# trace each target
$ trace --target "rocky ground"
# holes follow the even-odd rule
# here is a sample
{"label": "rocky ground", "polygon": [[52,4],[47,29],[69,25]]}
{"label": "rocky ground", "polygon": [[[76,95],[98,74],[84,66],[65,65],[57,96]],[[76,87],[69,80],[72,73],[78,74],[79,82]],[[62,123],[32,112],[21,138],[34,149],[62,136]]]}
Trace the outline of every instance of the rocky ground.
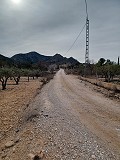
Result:
{"label": "rocky ground", "polygon": [[[14,98],[17,99],[16,94],[9,101],[4,102],[6,110],[2,110],[2,116],[5,115],[9,120],[5,121],[7,125],[12,118],[11,117],[13,112],[15,113],[13,117],[15,118],[14,123],[12,121],[10,125],[15,123],[7,132],[4,128],[3,122],[2,120],[1,141],[1,149],[0,153],[1,159],[8,160],[29,160],[36,159],[57,160],[90,160],[94,159],[99,160],[120,160],[120,153],[119,155],[120,147],[120,103],[119,99],[111,99],[98,92],[94,90],[92,85],[86,82],[79,80],[76,76],[70,75],[66,75],[63,70],[60,70],[52,80],[41,89],[36,96],[36,89],[40,86],[40,82],[36,82],[36,88],[32,88],[30,92],[32,96],[29,104],[25,99],[28,96],[21,96],[22,102],[26,102],[20,110],[16,106],[16,111],[8,109],[7,105],[12,104],[9,107],[13,105],[12,101]],[[12,90],[8,91],[11,92],[8,97],[13,94]],[[16,115],[19,115],[18,122],[16,117]],[[28,88],[33,86],[31,81],[31,83]],[[2,99],[0,99],[0,103],[2,104]],[[2,91],[0,94],[4,94]],[[26,88],[28,84],[27,82]]]}

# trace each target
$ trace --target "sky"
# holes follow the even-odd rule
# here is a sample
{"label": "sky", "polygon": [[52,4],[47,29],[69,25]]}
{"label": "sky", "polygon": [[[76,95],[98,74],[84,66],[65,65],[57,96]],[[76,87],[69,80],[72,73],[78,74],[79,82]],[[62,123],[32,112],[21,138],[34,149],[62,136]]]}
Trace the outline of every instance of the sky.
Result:
{"label": "sky", "polygon": [[[26,53],[32,51],[36,51],[41,54],[48,55],[53,55],[59,53],[64,56],[69,57],[73,57],[81,62],[85,62],[85,52],[86,30],[84,29],[77,41],[71,50],[67,54],[66,52],[71,46],[86,22],[85,0],[0,0],[0,54],[9,57],[19,53]],[[120,0],[87,0],[88,6],[88,13],[90,24],[90,38],[89,55],[89,59],[93,62],[97,62],[101,57],[112,60],[117,62],[117,59],[120,54]]]}

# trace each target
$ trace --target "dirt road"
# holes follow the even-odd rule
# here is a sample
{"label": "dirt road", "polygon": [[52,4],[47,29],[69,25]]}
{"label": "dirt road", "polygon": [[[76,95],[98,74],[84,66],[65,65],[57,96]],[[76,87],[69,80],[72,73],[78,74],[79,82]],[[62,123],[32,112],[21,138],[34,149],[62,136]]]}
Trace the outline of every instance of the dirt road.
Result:
{"label": "dirt road", "polygon": [[96,92],[91,90],[85,83],[80,81],[77,77],[70,75],[66,75],[62,69],[56,74],[54,79],[43,88],[41,92],[36,98],[33,104],[30,106],[36,109],[39,114],[39,118],[36,122],[36,127],[40,136],[41,134],[44,140],[45,140],[43,148],[45,152],[47,160],[74,160],[84,160],[93,159],[102,160],[100,159],[109,160],[116,160],[120,159],[120,153],[119,155],[120,147],[120,103],[116,101],[111,100]]}

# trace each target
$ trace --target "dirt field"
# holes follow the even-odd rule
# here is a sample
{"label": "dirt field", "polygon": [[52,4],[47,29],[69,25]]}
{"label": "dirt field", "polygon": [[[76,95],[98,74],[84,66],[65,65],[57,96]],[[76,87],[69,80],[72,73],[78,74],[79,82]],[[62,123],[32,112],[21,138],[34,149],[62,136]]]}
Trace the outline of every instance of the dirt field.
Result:
{"label": "dirt field", "polygon": [[0,139],[2,144],[4,144],[6,140],[18,126],[18,124],[20,125],[21,118],[23,114],[25,109],[28,105],[33,99],[36,95],[39,90],[40,87],[41,89],[42,82],[41,84],[40,80],[33,80],[31,79],[28,83],[27,78],[23,77],[22,77],[19,85],[15,85],[15,82],[9,80],[8,82],[7,89],[3,91],[0,88]]}
{"label": "dirt field", "polygon": [[13,85],[16,83],[13,81],[8,81],[7,89],[3,91],[1,89],[0,92],[0,109],[1,113],[0,116],[2,120],[2,123],[0,124],[0,128],[2,128],[2,131],[5,132],[9,131],[13,127],[15,123],[17,123],[20,117],[20,115],[23,111],[24,107],[28,104],[29,104],[33,97],[35,97],[36,94],[38,89],[40,88],[42,83],[38,80],[30,80],[30,82],[27,82],[27,78],[21,78],[20,83],[19,85]]}

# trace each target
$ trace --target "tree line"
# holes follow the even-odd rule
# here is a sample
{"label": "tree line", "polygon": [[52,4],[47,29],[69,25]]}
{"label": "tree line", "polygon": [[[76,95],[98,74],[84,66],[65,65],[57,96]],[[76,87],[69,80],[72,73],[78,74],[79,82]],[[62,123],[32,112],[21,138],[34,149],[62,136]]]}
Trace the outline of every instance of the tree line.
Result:
{"label": "tree line", "polygon": [[44,76],[42,75],[46,73],[38,69],[23,69],[12,67],[13,68],[4,67],[2,68],[0,68],[0,79],[2,86],[2,90],[5,90],[6,88],[6,84],[7,86],[8,79],[13,80],[14,80],[16,85],[18,85],[21,77],[24,76],[22,77],[27,77],[27,78],[29,82],[29,78],[32,77],[34,80],[34,77],[39,78],[37,77]]}
{"label": "tree line", "polygon": [[13,80],[14,80],[16,85],[18,85],[21,77],[24,76],[22,77],[27,77],[28,81],[31,76],[34,80],[35,76],[36,78],[44,76],[46,74],[50,74],[46,72],[48,72],[48,65],[46,63],[40,62],[34,64],[28,63],[30,62],[22,63],[16,63],[12,61],[13,62],[9,63],[11,62],[5,59],[3,61],[1,58],[0,63],[0,81],[2,86],[2,90],[5,90],[7,85],[8,79]]}
{"label": "tree line", "polygon": [[[104,78],[106,82],[110,82],[114,80],[113,79],[116,75],[117,77],[120,76],[120,67],[119,63],[115,63],[115,62],[108,60],[110,59],[105,60],[104,58],[100,58],[96,64],[89,64],[86,66],[86,70],[87,70],[86,76],[96,76],[96,78]],[[85,75],[85,65],[81,65],[80,68],[82,75]]]}
{"label": "tree line", "polygon": [[[31,77],[34,79],[35,76],[37,78],[49,73],[45,73],[48,71],[48,66],[50,65],[40,62],[39,63],[33,64],[27,64],[29,63],[23,64],[16,64],[2,63],[2,65],[0,65],[0,79],[2,86],[2,90],[5,90],[7,85],[8,79],[14,79],[16,85],[18,85],[21,77],[24,76],[28,78],[28,82],[30,77]],[[77,72],[76,73],[81,75],[84,76],[94,76],[97,78],[105,78],[106,83],[107,82],[111,82],[115,76],[120,76],[120,66],[118,62],[118,64],[114,62],[109,60],[110,59],[105,60],[104,58],[100,58],[97,63],[93,64],[90,64],[90,62],[87,66],[83,63],[78,63],[75,65],[68,65],[67,68],[68,70],[72,69],[73,70],[72,74],[73,73]],[[51,71],[53,71],[52,68]]]}

